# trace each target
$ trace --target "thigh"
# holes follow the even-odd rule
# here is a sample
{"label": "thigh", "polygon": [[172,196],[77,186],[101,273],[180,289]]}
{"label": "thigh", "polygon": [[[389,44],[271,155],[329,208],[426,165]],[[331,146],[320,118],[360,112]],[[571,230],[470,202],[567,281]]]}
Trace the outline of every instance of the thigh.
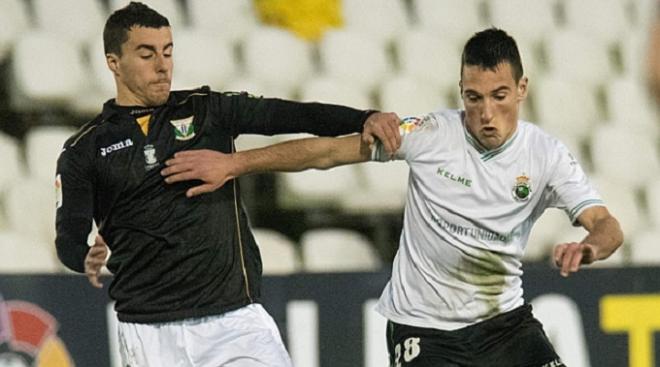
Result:
{"label": "thigh", "polygon": [[431,329],[420,328],[397,324],[390,321],[387,326],[387,342],[390,367],[458,367],[469,366],[468,355],[468,351],[447,337],[449,333]]}
{"label": "thigh", "polygon": [[219,366],[236,367],[291,367],[292,363],[274,321],[261,305],[253,304],[217,317],[205,318],[202,323],[189,326],[186,330],[186,338],[190,346],[189,351],[195,367],[215,367]]}
{"label": "thigh", "polygon": [[166,365],[176,367],[192,367],[191,362],[187,358],[183,336],[179,329],[166,324],[141,324],[118,322],[118,333],[119,349],[122,361],[122,366],[131,367],[158,367]]}

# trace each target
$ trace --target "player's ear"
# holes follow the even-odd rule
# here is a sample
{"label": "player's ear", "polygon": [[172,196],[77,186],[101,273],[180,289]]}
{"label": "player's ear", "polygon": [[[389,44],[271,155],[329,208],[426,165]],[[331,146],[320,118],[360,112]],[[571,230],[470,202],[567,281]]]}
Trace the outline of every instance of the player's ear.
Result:
{"label": "player's ear", "polygon": [[528,78],[524,76],[518,81],[517,92],[518,96],[517,97],[518,101],[522,101],[523,100],[527,97],[528,89]]}
{"label": "player's ear", "polygon": [[112,53],[107,53],[106,56],[106,61],[108,68],[112,71],[113,75],[118,76],[119,76],[119,58],[116,54]]}

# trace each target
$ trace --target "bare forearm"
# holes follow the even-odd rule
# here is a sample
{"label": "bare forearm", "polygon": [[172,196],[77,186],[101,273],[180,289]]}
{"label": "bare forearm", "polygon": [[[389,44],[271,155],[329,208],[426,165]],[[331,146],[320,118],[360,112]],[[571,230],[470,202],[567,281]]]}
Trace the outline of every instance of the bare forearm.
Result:
{"label": "bare forearm", "polygon": [[312,168],[321,169],[326,169],[345,164],[361,162],[368,160],[370,155],[370,150],[361,140],[359,134],[340,138],[311,138],[288,141],[259,149],[238,152],[232,155],[234,169],[231,175],[235,177],[253,173],[272,171],[283,171],[287,172],[300,171]]}
{"label": "bare forearm", "polygon": [[588,243],[595,247],[596,251],[595,252],[596,258],[593,260],[602,260],[608,258],[623,242],[623,234],[618,221],[613,216],[607,216],[594,222],[592,227],[588,229],[590,233],[580,242],[584,243]]}

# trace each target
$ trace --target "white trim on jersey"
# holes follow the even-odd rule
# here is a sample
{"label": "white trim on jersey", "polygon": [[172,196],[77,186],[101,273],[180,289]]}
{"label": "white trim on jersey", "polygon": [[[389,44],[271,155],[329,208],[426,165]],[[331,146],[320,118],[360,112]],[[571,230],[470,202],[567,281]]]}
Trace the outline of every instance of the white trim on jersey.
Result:
{"label": "white trim on jersey", "polygon": [[[413,326],[452,330],[467,326],[523,305],[521,258],[533,224],[548,207],[564,208],[573,223],[583,211],[590,206],[604,205],[600,197],[590,184],[583,170],[564,145],[534,125],[520,120],[516,132],[499,148],[486,151],[466,129],[463,121],[464,111],[448,110],[430,114],[420,118],[405,118],[401,124],[402,144],[395,157],[406,161],[410,167],[410,172],[403,227],[399,249],[394,260],[392,276],[380,299],[377,310],[387,318],[395,322]],[[377,145],[372,154],[372,160],[387,161],[382,145]]]}

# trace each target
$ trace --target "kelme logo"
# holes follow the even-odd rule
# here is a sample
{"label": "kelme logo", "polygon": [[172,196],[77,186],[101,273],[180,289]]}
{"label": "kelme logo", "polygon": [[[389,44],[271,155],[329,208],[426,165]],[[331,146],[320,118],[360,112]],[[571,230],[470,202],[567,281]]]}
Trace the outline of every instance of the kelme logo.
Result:
{"label": "kelme logo", "polygon": [[515,200],[520,201],[527,201],[532,193],[532,190],[529,177],[523,174],[523,175],[516,177],[516,183],[513,188],[512,193]]}
{"label": "kelme logo", "polygon": [[38,367],[43,366],[73,367],[74,364],[64,343],[57,335],[58,325],[54,317],[36,305],[22,301],[4,301],[0,295],[0,366]]}

